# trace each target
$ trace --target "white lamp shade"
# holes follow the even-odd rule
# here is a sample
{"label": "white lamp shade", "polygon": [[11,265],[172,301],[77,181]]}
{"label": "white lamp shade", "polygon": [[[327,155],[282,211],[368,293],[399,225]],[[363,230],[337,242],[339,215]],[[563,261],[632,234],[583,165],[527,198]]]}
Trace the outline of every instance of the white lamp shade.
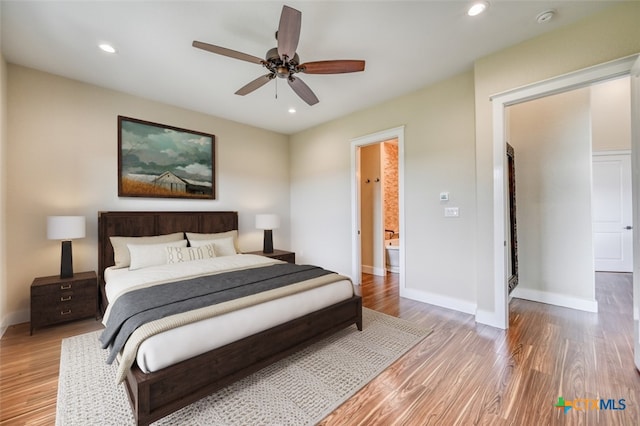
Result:
{"label": "white lamp shade", "polygon": [[85,238],[86,221],[84,216],[49,216],[47,219],[47,238],[53,240],[68,240],[80,238]]}
{"label": "white lamp shade", "polygon": [[256,217],[256,229],[271,230],[279,228],[280,224],[280,220],[277,214],[257,214]]}

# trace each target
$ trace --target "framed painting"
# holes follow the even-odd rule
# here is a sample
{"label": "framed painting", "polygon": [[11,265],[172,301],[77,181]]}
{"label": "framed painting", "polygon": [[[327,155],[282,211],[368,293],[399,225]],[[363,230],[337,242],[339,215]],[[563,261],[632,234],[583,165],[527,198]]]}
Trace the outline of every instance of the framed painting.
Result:
{"label": "framed painting", "polygon": [[183,198],[190,199],[215,199],[215,171],[214,167],[215,135],[135,119],[118,115],[118,197],[129,197]]}

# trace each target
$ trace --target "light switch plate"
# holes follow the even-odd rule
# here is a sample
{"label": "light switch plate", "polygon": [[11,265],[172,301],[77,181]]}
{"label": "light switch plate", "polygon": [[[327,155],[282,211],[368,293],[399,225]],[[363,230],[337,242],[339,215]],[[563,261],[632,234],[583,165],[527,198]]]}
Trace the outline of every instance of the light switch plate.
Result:
{"label": "light switch plate", "polygon": [[448,201],[449,199],[449,193],[447,192],[441,192],[440,195],[440,201]]}
{"label": "light switch plate", "polygon": [[445,207],[444,210],[444,216],[447,217],[459,217],[459,208],[457,207]]}

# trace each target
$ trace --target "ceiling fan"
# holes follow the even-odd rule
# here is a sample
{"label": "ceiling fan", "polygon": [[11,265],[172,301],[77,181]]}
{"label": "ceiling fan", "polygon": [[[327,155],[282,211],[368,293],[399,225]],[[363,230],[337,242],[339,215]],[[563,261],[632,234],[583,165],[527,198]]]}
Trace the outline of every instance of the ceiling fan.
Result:
{"label": "ceiling fan", "polygon": [[192,45],[197,48],[225,56],[261,65],[268,69],[268,73],[250,82],[234,93],[243,96],[256,90],[275,78],[285,78],[294,92],[308,104],[313,105],[320,102],[312,90],[298,77],[293,75],[297,73],[316,74],[328,74],[347,73],[363,71],[365,67],[365,60],[329,60],[301,63],[296,51],[298,45],[301,27],[301,12],[285,5],[282,10],[278,29],[276,33],[277,47],[270,49],[266,54],[265,59],[222,47],[198,41],[193,41]]}

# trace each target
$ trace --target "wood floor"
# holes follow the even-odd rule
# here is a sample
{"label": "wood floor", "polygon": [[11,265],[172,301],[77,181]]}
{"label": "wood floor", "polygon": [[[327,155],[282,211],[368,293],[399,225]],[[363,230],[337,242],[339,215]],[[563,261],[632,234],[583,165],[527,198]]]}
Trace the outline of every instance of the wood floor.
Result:
{"label": "wood floor", "polygon": [[[510,329],[505,331],[477,324],[472,316],[400,298],[395,274],[383,278],[365,275],[362,289],[364,306],[433,328],[433,333],[323,421],[323,425],[557,425],[640,425],[640,376],[633,364],[631,275],[598,273],[597,280],[598,315],[515,299],[510,303]],[[34,332],[30,337],[28,323],[10,327],[0,341],[0,425],[54,425],[60,346],[62,338],[102,328],[99,323],[91,319]],[[590,410],[590,404],[575,399],[615,399],[625,401],[625,410]],[[554,406],[560,396],[587,410],[570,409],[566,414]]]}

